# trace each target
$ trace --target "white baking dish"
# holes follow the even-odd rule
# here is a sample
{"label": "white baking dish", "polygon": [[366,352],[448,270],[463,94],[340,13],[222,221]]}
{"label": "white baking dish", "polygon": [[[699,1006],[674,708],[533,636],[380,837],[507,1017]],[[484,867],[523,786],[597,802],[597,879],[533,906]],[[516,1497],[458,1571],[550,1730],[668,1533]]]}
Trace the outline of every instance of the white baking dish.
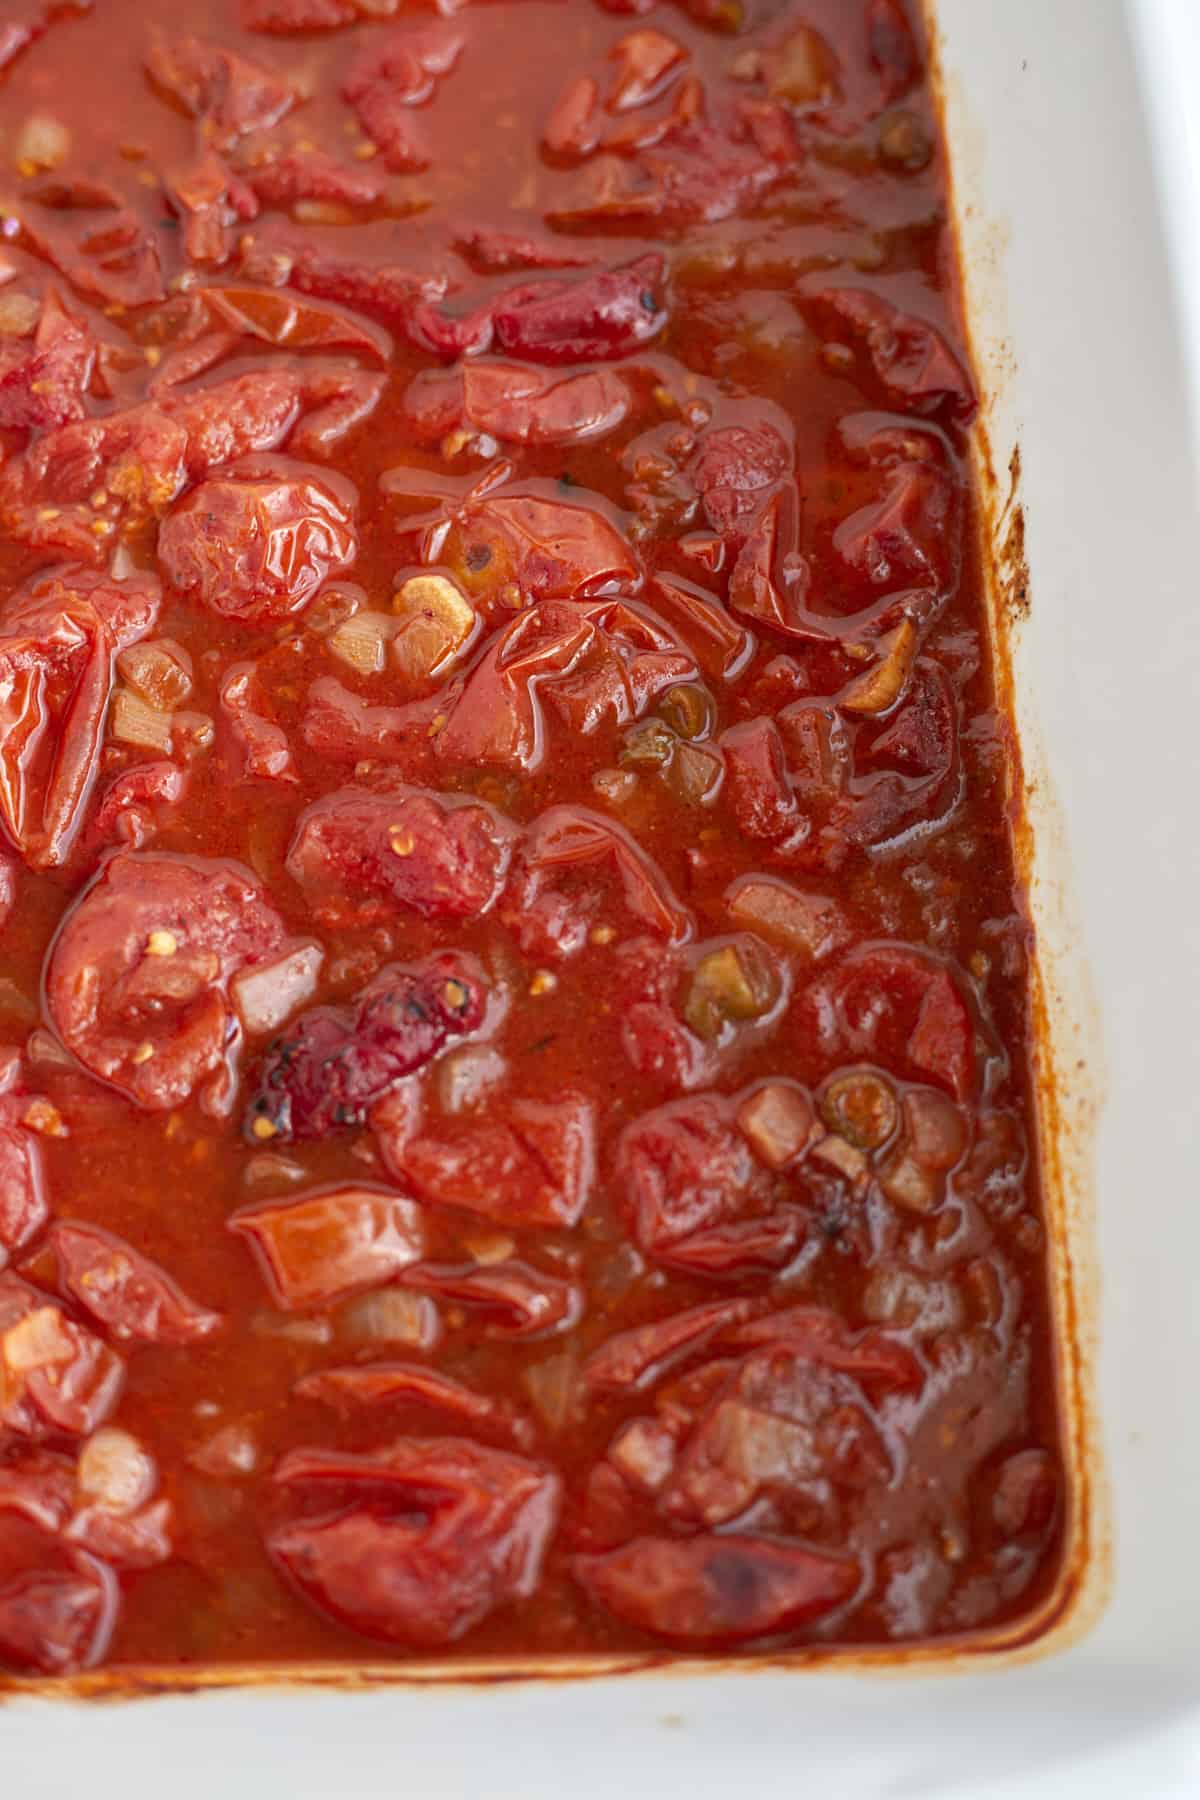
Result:
{"label": "white baking dish", "polygon": [[[0,1778],[12,1800],[109,1792],[126,1800],[212,1800],[488,1796],[493,1800],[596,1800],[601,1795],[792,1796],[816,1789],[839,1796],[1159,1796],[1200,1793],[1200,1587],[1193,1574],[1200,1464],[1194,1385],[1200,1362],[1197,1022],[1200,1012],[1200,838],[1197,833],[1198,732],[1186,704],[1200,699],[1200,613],[1195,596],[1196,488],[1182,331],[1173,306],[1130,25],[1118,0],[937,0],[936,13],[976,346],[995,466],[1004,472],[1019,442],[1032,608],[1011,634],[1017,713],[1030,793],[1035,893],[1060,1119],[1063,1275],[1071,1274],[1079,1340],[1103,1453],[1081,1439],[1090,1478],[1084,1579],[1044,1647],[994,1660],[918,1662],[892,1676],[860,1667],[641,1675],[602,1680],[396,1687],[360,1694],[255,1687],[114,1706],[26,1699],[0,1708]],[[1155,69],[1157,7],[1149,0],[1137,11]]]}

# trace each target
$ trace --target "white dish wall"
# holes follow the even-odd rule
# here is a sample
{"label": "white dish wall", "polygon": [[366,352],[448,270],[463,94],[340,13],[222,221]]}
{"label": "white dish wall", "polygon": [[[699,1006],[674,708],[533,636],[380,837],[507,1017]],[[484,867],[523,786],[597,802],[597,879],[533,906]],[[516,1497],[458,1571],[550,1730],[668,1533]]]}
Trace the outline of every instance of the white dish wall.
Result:
{"label": "white dish wall", "polygon": [[[1200,603],[1197,596],[1197,487],[1187,388],[1189,334],[1171,297],[1159,197],[1185,250],[1200,242],[1178,163],[1179,125],[1163,114],[1156,179],[1133,45],[1162,95],[1200,94],[1200,42],[1190,81],[1168,15],[1196,22],[1195,0],[1143,0],[1129,17],[1118,0],[938,0],[952,148],[970,268],[972,311],[999,467],[1020,440],[1033,606],[1015,646],[1019,709],[1039,843],[1039,906],[1052,976],[1064,984],[1055,1033],[1086,1061],[1073,1095],[1108,1089],[1095,1145],[1094,1213],[1101,1291],[1098,1397],[1115,1526],[1111,1600],[1098,1625],[1071,1649],[1006,1670],[892,1676],[751,1673],[464,1689],[397,1689],[369,1694],[230,1692],[117,1706],[28,1701],[0,1707],[0,1779],[16,1800],[119,1794],[122,1800],[290,1800],[597,1799],[620,1792],[632,1797],[833,1794],[840,1800],[1136,1795],[1142,1800],[1200,1792],[1200,1587],[1194,1574],[1200,1478],[1196,1393],[1200,1358],[1200,1108],[1196,1040],[1200,1006]],[[1191,263],[1191,293],[1200,296],[1200,251]]]}

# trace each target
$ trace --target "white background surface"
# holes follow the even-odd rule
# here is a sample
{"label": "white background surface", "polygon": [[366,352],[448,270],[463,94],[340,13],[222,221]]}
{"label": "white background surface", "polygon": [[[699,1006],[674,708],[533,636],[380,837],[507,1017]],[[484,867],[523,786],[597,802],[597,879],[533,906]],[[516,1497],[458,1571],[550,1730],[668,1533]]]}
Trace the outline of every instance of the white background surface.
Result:
{"label": "white background surface", "polygon": [[1147,121],[1155,154],[1164,218],[1175,278],[1177,319],[1190,371],[1193,432],[1200,444],[1200,4],[1195,0],[1131,0],[1134,41],[1146,93],[1155,96]]}
{"label": "white background surface", "polygon": [[[0,1791],[16,1800],[112,1795],[124,1800],[392,1800],[570,1800],[804,1796],[909,1800],[1169,1800],[1200,1795],[1200,1587],[1195,1570],[1200,1497],[1200,1213],[1197,1022],[1200,1018],[1200,546],[1182,307],[1172,302],[1157,195],[1167,194],[1192,296],[1200,300],[1200,154],[1189,175],[1187,130],[1169,115],[1183,100],[1200,119],[1200,0],[1147,0],[1135,8],[1145,70],[1159,86],[1161,186],[1156,187],[1125,11],[1118,0],[939,0],[950,65],[981,161],[977,199],[1008,231],[1003,265],[1024,465],[1033,605],[1028,631],[1029,689],[1064,816],[1086,950],[1101,1001],[1110,1096],[1098,1152],[1098,1238],[1104,1279],[1102,1401],[1117,1526],[1115,1598],[1100,1625],[1077,1649],[1015,1671],[932,1678],[751,1675],[467,1692],[400,1690],[362,1697],[220,1695],[111,1708],[34,1704],[0,1708]],[[1191,27],[1196,65],[1181,62]]]}

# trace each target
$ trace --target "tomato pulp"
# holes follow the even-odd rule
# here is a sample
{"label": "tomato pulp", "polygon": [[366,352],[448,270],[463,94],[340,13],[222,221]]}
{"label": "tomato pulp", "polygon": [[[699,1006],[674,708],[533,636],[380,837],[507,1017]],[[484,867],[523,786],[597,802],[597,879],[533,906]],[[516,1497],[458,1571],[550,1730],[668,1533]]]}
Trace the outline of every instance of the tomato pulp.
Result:
{"label": "tomato pulp", "polygon": [[520,0],[423,13],[394,0],[197,0],[184,27],[159,0],[28,1],[0,31],[5,185],[0,316],[0,1667],[21,1674],[114,1665],[908,1644],[1012,1623],[1046,1597],[1060,1558],[1065,1506],[1030,1077],[1027,916],[1010,837],[1015,757],[993,685],[967,448],[976,399],[964,354],[943,161],[917,26],[902,0]]}

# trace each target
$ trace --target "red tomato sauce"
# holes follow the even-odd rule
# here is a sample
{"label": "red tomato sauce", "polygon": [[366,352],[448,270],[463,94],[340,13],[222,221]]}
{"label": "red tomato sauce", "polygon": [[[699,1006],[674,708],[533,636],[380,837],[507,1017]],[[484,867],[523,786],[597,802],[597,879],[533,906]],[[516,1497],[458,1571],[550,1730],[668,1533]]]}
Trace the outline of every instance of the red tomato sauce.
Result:
{"label": "red tomato sauce", "polygon": [[1065,1511],[1029,1063],[1028,922],[1009,832],[1015,765],[993,684],[967,447],[973,413],[939,140],[917,25],[901,0],[506,0],[439,15],[384,0],[202,0],[186,9],[138,0],[25,3],[1,29],[0,609],[0,1668],[20,1675],[126,1665],[904,1644],[983,1631],[1029,1614],[1055,1578]]}

